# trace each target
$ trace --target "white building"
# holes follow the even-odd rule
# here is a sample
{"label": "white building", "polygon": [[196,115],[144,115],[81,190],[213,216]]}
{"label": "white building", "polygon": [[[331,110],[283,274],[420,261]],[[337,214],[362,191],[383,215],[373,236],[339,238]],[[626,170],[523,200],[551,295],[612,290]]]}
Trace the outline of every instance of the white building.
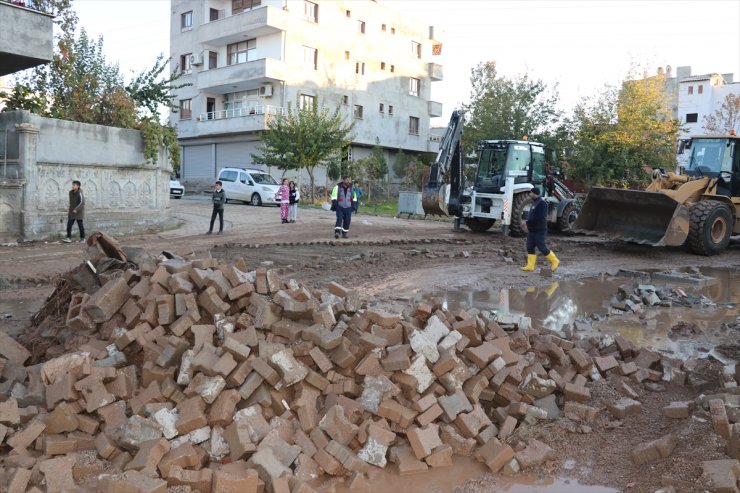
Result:
{"label": "white building", "polygon": [[680,138],[688,138],[689,136],[706,133],[704,129],[704,118],[713,114],[720,108],[728,94],[735,94],[740,96],[740,83],[733,81],[733,73],[725,74],[713,73],[701,75],[691,75],[679,79],[678,90],[678,115],[681,126]]}
{"label": "white building", "polygon": [[[442,67],[434,61],[442,46],[435,38],[433,27],[423,25],[383,4],[369,0],[172,0],[171,35],[171,55],[184,73],[178,81],[193,84],[178,90],[176,96],[181,111],[172,115],[182,147],[181,176],[187,182],[210,182],[224,166],[248,167],[252,164],[251,153],[259,153],[260,135],[271,115],[283,112],[288,104],[312,102],[317,96],[331,108],[339,104],[348,121],[355,120],[354,140],[350,151],[353,159],[365,157],[378,139],[390,158],[399,148],[406,152],[436,152],[439,143],[430,139],[430,117],[442,116],[442,104],[431,100],[431,82],[442,79]],[[323,183],[323,175],[317,177],[317,184]]]}

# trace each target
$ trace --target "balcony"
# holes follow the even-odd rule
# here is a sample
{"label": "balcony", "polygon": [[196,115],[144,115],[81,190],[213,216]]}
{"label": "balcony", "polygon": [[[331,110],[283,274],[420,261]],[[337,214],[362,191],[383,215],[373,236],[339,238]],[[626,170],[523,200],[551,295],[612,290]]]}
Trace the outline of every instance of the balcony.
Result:
{"label": "balcony", "polygon": [[443,67],[441,64],[433,63],[428,63],[428,75],[432,81],[443,81]]}
{"label": "balcony", "polygon": [[442,103],[433,101],[428,101],[428,112],[430,117],[441,117],[443,114],[443,107]]}
{"label": "balcony", "polygon": [[440,145],[442,140],[442,136],[438,135],[430,134],[427,141],[427,147],[426,152],[439,153]]}
{"label": "balcony", "polygon": [[22,6],[0,1],[0,33],[0,76],[9,74],[51,62],[53,54],[53,16],[48,14],[27,8]]}
{"label": "balcony", "polygon": [[288,23],[287,12],[273,7],[267,6],[222,18],[198,26],[198,39],[200,43],[211,45],[222,45],[242,41],[248,38],[252,38],[286,30]]}
{"label": "balcony", "polygon": [[193,135],[197,136],[260,131],[265,129],[270,118],[276,115],[280,115],[284,113],[284,108],[276,106],[264,105],[257,105],[257,106],[232,110],[224,110],[199,114],[197,126],[193,130]]}
{"label": "balcony", "polygon": [[223,94],[252,88],[257,84],[286,80],[288,69],[282,61],[274,59],[261,59],[253,61],[202,71],[197,74],[197,90]]}

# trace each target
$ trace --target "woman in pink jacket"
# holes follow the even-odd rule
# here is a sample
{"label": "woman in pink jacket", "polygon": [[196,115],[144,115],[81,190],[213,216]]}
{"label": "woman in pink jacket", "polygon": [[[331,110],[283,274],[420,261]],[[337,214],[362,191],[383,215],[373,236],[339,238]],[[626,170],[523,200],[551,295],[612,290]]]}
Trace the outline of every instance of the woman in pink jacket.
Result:
{"label": "woman in pink jacket", "polygon": [[287,178],[283,178],[279,189],[274,198],[280,201],[280,209],[281,221],[283,224],[288,223],[289,201],[290,190],[289,190]]}

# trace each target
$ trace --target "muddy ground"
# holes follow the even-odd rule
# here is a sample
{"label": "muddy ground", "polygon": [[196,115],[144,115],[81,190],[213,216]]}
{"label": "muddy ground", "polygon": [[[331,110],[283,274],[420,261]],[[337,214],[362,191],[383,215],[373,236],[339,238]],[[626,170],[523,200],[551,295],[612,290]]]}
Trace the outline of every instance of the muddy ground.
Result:
{"label": "muddy ground", "polygon": [[[174,215],[182,225],[168,232],[118,238],[123,246],[141,249],[141,255],[157,255],[165,250],[198,256],[211,256],[227,261],[243,257],[251,268],[266,263],[279,270],[282,278],[292,278],[319,288],[332,281],[357,288],[366,304],[401,310],[410,308],[420,298],[462,292],[476,293],[535,287],[545,291],[549,285],[612,275],[621,270],[668,270],[694,267],[735,272],[740,271],[740,243],[736,238],[726,252],[717,257],[698,257],[678,248],[651,248],[588,237],[550,236],[549,243],[563,263],[553,278],[518,270],[525,257],[522,239],[504,237],[496,231],[478,235],[468,231],[454,232],[449,222],[397,219],[361,214],[355,217],[349,241],[332,239],[333,214],[322,210],[300,210],[298,224],[280,225],[277,209],[227,205],[227,227],[225,236],[203,236],[210,212],[208,204],[195,199],[174,202]],[[710,420],[699,413],[691,420],[671,420],[662,416],[659,410],[670,401],[695,399],[699,392],[685,387],[669,387],[652,392],[639,388],[645,412],[624,420],[618,427],[610,427],[606,420],[595,424],[590,434],[572,433],[556,421],[531,431],[558,451],[558,459],[525,478],[512,479],[487,475],[482,467],[473,461],[462,461],[440,477],[429,474],[426,479],[391,476],[375,479],[397,491],[461,491],[472,493],[495,491],[637,491],[653,492],[668,480],[689,484],[699,476],[701,460],[724,458],[724,443],[711,430]],[[51,292],[53,279],[85,260],[83,245],[43,242],[0,247],[0,326],[15,335],[25,329],[29,318]],[[638,443],[659,437],[671,431],[679,436],[679,447],[671,458],[639,467],[629,461],[629,450]],[[544,301],[557,308],[562,301],[546,298],[517,296],[516,309],[534,314]],[[721,322],[737,316],[737,308],[726,307],[721,317],[709,316],[703,327],[719,331]],[[732,281],[722,280],[726,301],[740,297],[737,276]],[[582,303],[603,304],[605,293],[596,289],[591,293],[582,289]],[[592,405],[603,405],[615,396],[601,394],[597,384]],[[635,323],[632,330],[642,331],[642,323]],[[528,481],[542,486],[521,486]],[[704,312],[695,310],[698,319]],[[691,314],[681,316],[690,320]]]}

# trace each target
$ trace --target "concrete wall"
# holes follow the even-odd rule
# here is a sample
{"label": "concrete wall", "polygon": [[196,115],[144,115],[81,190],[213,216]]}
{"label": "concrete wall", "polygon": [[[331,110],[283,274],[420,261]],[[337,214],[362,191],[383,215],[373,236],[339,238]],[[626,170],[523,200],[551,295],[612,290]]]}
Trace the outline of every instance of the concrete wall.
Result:
{"label": "concrete wall", "polygon": [[5,75],[51,61],[53,52],[53,16],[32,9],[21,7],[4,2],[0,2],[0,53],[0,75]]}
{"label": "concrete wall", "polygon": [[[0,241],[31,240],[57,238],[66,233],[68,194],[72,180],[80,180],[86,201],[85,212],[85,229],[91,232],[98,230],[111,234],[126,234],[162,227],[170,220],[169,181],[171,166],[163,149],[160,153],[157,164],[147,164],[143,154],[143,141],[138,131],[43,118],[23,110],[0,114]],[[8,130],[8,163],[3,163],[6,129]]]}

